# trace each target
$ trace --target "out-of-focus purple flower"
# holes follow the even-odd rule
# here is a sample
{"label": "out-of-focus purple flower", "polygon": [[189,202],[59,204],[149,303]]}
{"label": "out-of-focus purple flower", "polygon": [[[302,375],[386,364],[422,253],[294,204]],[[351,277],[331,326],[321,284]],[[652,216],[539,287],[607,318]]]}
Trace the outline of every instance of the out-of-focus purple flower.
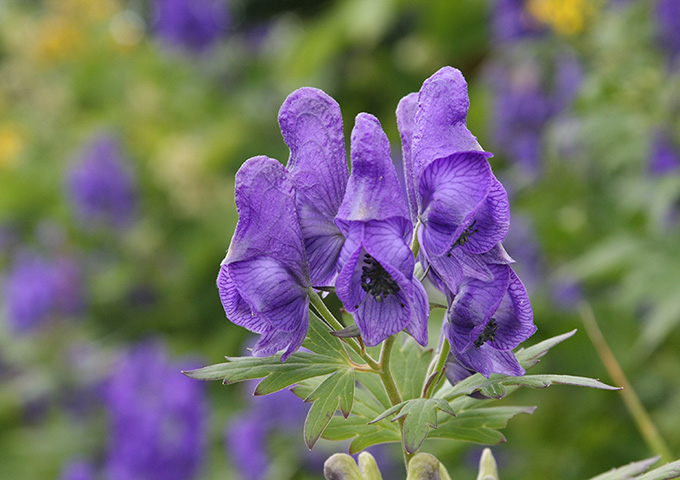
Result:
{"label": "out-of-focus purple flower", "polygon": [[572,55],[555,56],[549,68],[554,74],[548,75],[548,68],[533,60],[505,65],[498,62],[490,69],[493,94],[493,129],[496,144],[505,151],[512,161],[520,168],[523,175],[533,178],[540,174],[542,153],[542,136],[548,123],[570,105],[579,89],[582,76],[580,65]]}
{"label": "out-of-focus purple flower", "polygon": [[566,311],[574,311],[582,300],[583,296],[581,285],[576,279],[569,276],[562,275],[554,278],[551,283],[551,296],[553,301],[556,306]]}
{"label": "out-of-focus purple flower", "polygon": [[[249,400],[250,404],[246,412],[229,423],[225,431],[227,454],[233,461],[241,477],[245,480],[266,480],[271,460],[269,453],[268,446],[272,436],[278,434],[302,438],[300,427],[306,415],[308,409],[304,402],[287,389],[264,396],[251,396]],[[293,449],[301,457],[305,456],[303,450]]]}
{"label": "out-of-focus purple flower", "polygon": [[338,268],[337,264],[344,239],[334,221],[344,196],[349,174],[346,160],[341,112],[337,102],[321,90],[305,87],[290,93],[279,111],[279,122],[284,139],[291,151],[287,167],[290,172],[297,191],[296,205],[310,269],[311,283],[316,286],[328,286],[333,284]]}
{"label": "out-of-focus purple flower", "polygon": [[148,341],[122,353],[109,380],[106,391],[106,403],[109,412],[110,434],[105,469],[108,478],[123,480],[187,480],[197,477],[201,467],[206,445],[207,426],[206,419],[207,413],[203,385],[187,378],[181,374],[181,369],[187,365],[171,361],[161,343]]}
{"label": "out-of-focus purple flower", "polygon": [[80,219],[87,227],[92,224],[118,227],[125,227],[132,220],[137,198],[135,181],[131,170],[121,151],[118,141],[113,136],[102,134],[93,138],[84,149],[76,163],[71,167],[67,175],[66,184],[69,196],[74,208]]}
{"label": "out-of-focus purple flower", "polygon": [[33,252],[21,251],[16,255],[12,266],[4,282],[4,296],[10,328],[17,333],[32,331],[53,317],[63,315],[73,315],[80,311],[84,302],[83,287],[79,269],[73,260],[64,257],[55,259],[47,259]]}
{"label": "out-of-focus purple flower", "polygon": [[649,158],[648,169],[650,174],[656,176],[662,176],[678,170],[680,167],[680,152],[673,143],[670,135],[662,130],[658,130],[655,134]]}
{"label": "out-of-focus purple flower", "polygon": [[492,7],[491,22],[492,35],[495,42],[502,44],[511,44],[526,38],[535,37],[545,33],[547,29],[535,20],[525,9],[525,0],[495,0],[494,6]]}
{"label": "out-of-focus purple flower", "polygon": [[296,192],[289,172],[277,161],[261,155],[250,159],[241,166],[236,176],[235,197],[239,220],[227,254],[221,265],[217,281],[220,297],[228,320],[262,336],[253,349],[254,356],[268,356],[284,349],[283,361],[300,347],[306,335],[309,319],[309,289],[311,285],[302,234],[296,210]]}
{"label": "out-of-focus purple flower", "polygon": [[79,460],[73,460],[66,464],[63,469],[59,478],[59,480],[96,480],[96,473],[94,467],[89,462],[77,459]]}
{"label": "out-of-focus purple flower", "polygon": [[680,3],[676,0],[657,0],[656,9],[656,17],[658,29],[659,42],[667,51],[672,62],[680,56]]}
{"label": "out-of-focus purple flower", "polygon": [[155,0],[153,28],[157,35],[170,46],[196,52],[202,52],[213,46],[228,30],[230,19],[226,0]]}
{"label": "out-of-focus purple flower", "polygon": [[429,312],[426,291],[414,274],[415,262],[408,243],[413,235],[408,205],[390,157],[388,140],[378,120],[370,114],[362,113],[357,116],[351,139],[352,171],[343,202],[336,218],[336,223],[346,239],[340,255],[341,269],[336,281],[336,293],[348,312],[352,313],[364,341],[369,346],[375,346],[390,336],[406,328],[422,346],[427,344],[427,320]]}

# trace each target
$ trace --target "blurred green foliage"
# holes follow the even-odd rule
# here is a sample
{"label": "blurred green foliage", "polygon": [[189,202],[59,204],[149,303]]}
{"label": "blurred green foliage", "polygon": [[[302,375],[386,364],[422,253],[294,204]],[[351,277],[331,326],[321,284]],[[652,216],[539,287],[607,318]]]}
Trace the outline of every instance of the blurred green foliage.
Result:
{"label": "blurred green foliage", "polygon": [[[171,48],[153,35],[150,3],[130,0],[0,0],[0,223],[9,240],[0,241],[0,269],[9,270],[14,252],[24,247],[78,257],[86,278],[87,308],[81,319],[64,319],[29,335],[15,335],[0,321],[0,478],[54,478],[71,455],[97,456],[107,429],[100,411],[76,419],[59,401],[87,381],[104,376],[118,347],[151,335],[164,337],[174,354],[195,354],[209,363],[241,353],[248,333],[225,320],[215,287],[215,277],[237,219],[233,201],[233,175],[245,159],[263,153],[285,162],[289,154],[277,128],[277,111],[287,94],[305,84],[323,89],[341,104],[347,138],[356,114],[365,110],[380,118],[398,158],[401,152],[394,111],[401,96],[418,90],[423,80],[444,64],[458,67],[468,79],[471,107],[468,127],[494,155],[493,168],[501,179],[517,177],[517,165],[493,140],[493,88],[484,77],[488,67],[510,51],[490,39],[489,15],[494,2],[431,0],[415,3],[401,0],[231,1],[232,27],[214,49],[197,54]],[[663,176],[650,175],[649,162],[657,129],[665,129],[680,150],[680,76],[658,44],[652,2],[599,3],[585,17],[583,28],[568,36],[553,32],[513,50],[512,56],[534,56],[538,50],[574,52],[584,71],[574,106],[547,122],[542,132],[542,173],[536,179],[512,183],[514,216],[527,218],[540,252],[540,279],[532,293],[538,341],[582,326],[578,313],[554,301],[552,281],[563,276],[577,280],[584,299],[591,303],[610,346],[673,452],[680,455],[680,240],[678,220],[680,181],[678,170]],[[556,387],[547,391],[517,392],[511,403],[539,406],[534,415],[515,418],[506,431],[507,444],[493,448],[503,479],[587,478],[619,465],[651,456],[617,393]],[[88,138],[102,130],[116,133],[140,184],[135,223],[127,230],[90,230],[82,228],[69,206],[64,176]],[[238,389],[211,385],[210,452],[201,478],[237,478],[222,445],[224,424],[247,403]],[[584,330],[558,348],[534,371],[573,374],[610,380]],[[424,448],[445,463],[453,478],[474,478],[480,448],[454,442],[426,441]],[[289,442],[276,441],[273,468],[284,478],[299,478],[290,464]],[[68,355],[74,345],[86,345],[96,353],[76,369]],[[303,449],[302,427],[293,435]]]}

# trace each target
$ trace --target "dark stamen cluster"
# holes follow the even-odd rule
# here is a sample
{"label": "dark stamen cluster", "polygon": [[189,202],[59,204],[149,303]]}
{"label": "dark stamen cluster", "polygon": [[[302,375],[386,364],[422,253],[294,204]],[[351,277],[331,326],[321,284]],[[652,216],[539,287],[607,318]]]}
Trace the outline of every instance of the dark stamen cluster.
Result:
{"label": "dark stamen cluster", "polygon": [[362,267],[361,284],[362,289],[374,298],[376,302],[380,302],[390,294],[395,294],[400,291],[400,287],[378,261],[374,259],[371,255],[365,253],[364,260],[365,265]]}
{"label": "dark stamen cluster", "polygon": [[478,349],[485,343],[488,341],[494,341],[498,328],[498,326],[494,318],[491,318],[485,326],[483,330],[474,343],[475,347]]}
{"label": "dark stamen cluster", "polygon": [[468,241],[469,237],[478,232],[478,229],[473,228],[476,223],[475,219],[469,226],[454,242],[447,254],[448,258],[452,255],[452,251],[455,247],[464,245]]}

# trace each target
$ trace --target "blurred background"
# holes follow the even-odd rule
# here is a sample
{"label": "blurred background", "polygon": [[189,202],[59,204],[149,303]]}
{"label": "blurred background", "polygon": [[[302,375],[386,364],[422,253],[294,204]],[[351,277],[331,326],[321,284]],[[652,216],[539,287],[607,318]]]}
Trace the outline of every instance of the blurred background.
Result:
{"label": "blurred background", "polygon": [[[302,421],[308,409],[287,391],[260,399],[249,396],[255,385],[205,384],[187,379],[178,372],[244,353],[253,338],[226,320],[214,282],[237,220],[233,199],[233,177],[243,160],[262,153],[285,162],[289,154],[277,127],[277,110],[290,91],[305,85],[321,88],[340,102],[347,141],[355,115],[363,110],[377,115],[391,140],[396,163],[402,152],[394,114],[398,101],[445,64],[459,68],[468,80],[471,105],[468,126],[493,157],[492,166],[510,194],[514,222],[505,245],[531,295],[538,331],[529,344],[578,328],[578,334],[552,351],[532,372],[589,376],[612,382],[583,326],[577,305],[588,301],[613,352],[675,457],[680,456],[680,4],[677,0],[423,0],[0,0],[0,471],[0,479],[320,479],[323,459],[347,445],[325,443],[307,453],[302,440]],[[504,479],[582,479],[652,455],[617,393],[556,386],[544,391],[519,391],[502,402],[539,407],[533,415],[515,418],[504,432],[508,442],[493,448]],[[455,478],[474,478],[481,446],[429,440],[422,450],[436,454]],[[404,478],[399,453],[384,447],[375,452],[387,478]]]}

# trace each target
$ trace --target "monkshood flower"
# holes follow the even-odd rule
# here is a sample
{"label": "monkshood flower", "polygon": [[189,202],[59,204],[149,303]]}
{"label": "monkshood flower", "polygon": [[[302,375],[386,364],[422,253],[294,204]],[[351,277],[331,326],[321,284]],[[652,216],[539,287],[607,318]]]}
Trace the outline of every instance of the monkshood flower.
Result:
{"label": "monkshood flower", "polygon": [[69,170],[66,180],[66,185],[71,202],[80,219],[85,225],[96,224],[117,227],[122,227],[128,225],[132,219],[137,198],[135,181],[132,173],[121,151],[118,141],[113,136],[102,134],[93,138],[84,149],[76,163]]}
{"label": "monkshood flower", "polygon": [[49,259],[34,252],[20,251],[15,257],[8,274],[4,281],[4,301],[11,330],[18,334],[35,330],[53,317],[77,314],[85,303],[80,272],[74,261],[65,257],[54,259]]}
{"label": "monkshood flower", "polygon": [[172,361],[161,344],[157,342],[147,342],[133,347],[121,354],[106,388],[105,398],[109,413],[109,444],[105,462],[106,478],[125,480],[130,479],[161,480],[188,480],[197,477],[203,461],[207,438],[206,407],[203,385],[185,377],[179,372],[185,366]]}
{"label": "monkshood flower", "polygon": [[206,50],[215,44],[224,35],[228,28],[230,20],[225,0],[156,0],[154,8],[154,32],[168,45],[199,53]]}
{"label": "monkshood flower", "polygon": [[346,159],[341,112],[337,102],[321,90],[306,87],[297,90],[287,97],[279,111],[279,122],[284,140],[290,149],[290,157],[287,166],[297,191],[296,205],[308,260],[312,286],[331,286],[337,273],[337,263],[344,239],[334,221],[344,196],[349,174]]}
{"label": "monkshood flower", "polygon": [[533,320],[533,314],[529,299],[521,282],[508,265],[500,264],[488,264],[494,278],[490,283],[473,278],[466,278],[456,292],[449,292],[449,307],[447,311],[447,320],[442,328],[451,346],[451,353],[460,364],[467,369],[476,371],[488,378],[493,373],[519,376],[525,373],[512,352],[520,343],[530,337],[536,330]]}
{"label": "monkshood flower", "polygon": [[226,315],[232,322],[262,336],[253,349],[254,356],[268,356],[284,349],[283,361],[300,347],[306,335],[309,318],[308,310],[310,281],[308,264],[296,208],[296,192],[289,172],[275,160],[262,156],[248,159],[237,172],[235,183],[235,201],[239,218],[227,255],[222,262],[217,281],[220,296]]}
{"label": "monkshood flower", "polygon": [[409,244],[412,236],[412,228],[407,201],[403,194],[390,154],[389,142],[378,120],[369,114],[362,113],[357,116],[351,139],[351,152],[352,170],[343,202],[336,218],[336,224],[346,239],[340,255],[341,269],[336,280],[336,293],[348,312],[354,314],[356,324],[366,345],[374,346],[405,328],[422,345],[427,345],[427,321],[429,310],[426,292],[418,279],[413,275],[415,263]]}
{"label": "monkshood flower", "polygon": [[419,227],[417,232],[421,250],[421,262],[431,268],[450,290],[454,290],[466,275],[490,280],[492,276],[478,255],[494,250],[508,232],[510,215],[507,193],[492,173],[488,160],[491,154],[482,151],[476,139],[467,128],[466,119],[469,106],[466,82],[459,71],[446,66],[425,81],[419,93],[406,96],[401,101],[396,112],[402,139],[406,184],[412,217]]}

